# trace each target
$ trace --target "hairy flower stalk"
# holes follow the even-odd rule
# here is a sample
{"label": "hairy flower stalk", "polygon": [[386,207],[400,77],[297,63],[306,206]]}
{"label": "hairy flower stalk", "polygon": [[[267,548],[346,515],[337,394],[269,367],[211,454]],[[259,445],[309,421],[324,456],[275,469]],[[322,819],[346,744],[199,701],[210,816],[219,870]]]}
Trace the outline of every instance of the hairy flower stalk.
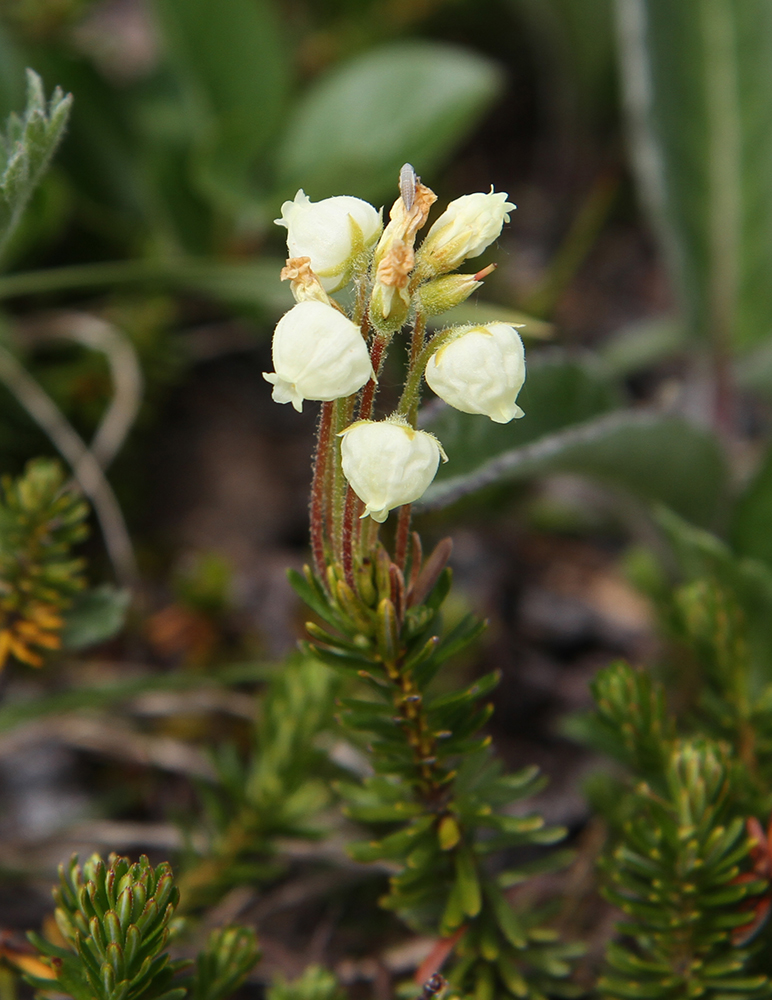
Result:
{"label": "hairy flower stalk", "polygon": [[[300,407],[303,400],[323,400],[317,438],[310,509],[314,569],[290,574],[292,585],[318,618],[307,624],[309,654],[347,675],[348,685],[338,704],[341,725],[365,733],[375,777],[340,789],[352,818],[369,825],[388,824],[388,834],[349,849],[360,861],[388,860],[399,868],[382,903],[415,929],[450,941],[439,950],[459,959],[448,975],[455,991],[487,1000],[499,989],[519,997],[554,993],[550,980],[568,975],[567,950],[530,915],[516,915],[503,895],[501,879],[484,864],[489,852],[525,843],[550,843],[563,834],[547,829],[539,816],[511,816],[506,807],[537,787],[536,769],[505,776],[490,755],[490,738],[479,733],[493,709],[485,697],[498,680],[495,673],[452,695],[435,697],[429,688],[443,661],[478,636],[485,625],[470,615],[444,636],[438,613],[450,587],[451,540],[445,539],[425,558],[420,539],[410,528],[412,504],[424,494],[446,456],[440,440],[417,427],[422,387],[429,362],[438,394],[464,411],[504,420],[516,414],[515,398],[525,375],[519,335],[507,324],[442,330],[427,339],[427,319],[461,303],[479,286],[491,267],[466,275],[450,273],[497,238],[513,207],[503,194],[475,194],[457,200],[440,216],[423,245],[416,245],[436,197],[407,164],[400,173],[400,191],[379,240],[372,232],[376,209],[343,196],[312,204],[302,192],[281,210],[291,256],[283,273],[298,304],[279,322],[274,335],[274,399]],[[407,354],[406,377],[395,412],[377,412],[378,381],[390,348],[398,343]],[[350,280],[356,287],[350,319],[329,295]],[[396,517],[393,547],[387,550],[378,533],[393,511]],[[460,343],[445,359],[442,348]]]}

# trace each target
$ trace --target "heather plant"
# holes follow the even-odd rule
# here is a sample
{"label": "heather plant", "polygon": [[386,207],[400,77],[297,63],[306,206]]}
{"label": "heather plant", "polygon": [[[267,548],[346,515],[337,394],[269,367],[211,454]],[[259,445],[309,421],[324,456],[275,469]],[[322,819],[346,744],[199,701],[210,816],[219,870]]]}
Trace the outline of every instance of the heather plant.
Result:
{"label": "heather plant", "polygon": [[36,934],[30,937],[51,969],[50,977],[30,976],[30,983],[45,992],[54,988],[77,1000],[181,1000],[189,993],[197,1000],[221,1000],[234,992],[254,966],[259,956],[254,931],[235,927],[214,931],[195,962],[170,958],[168,948],[173,935],[175,910],[180,898],[169,864],[151,865],[146,856],[133,864],[126,858],[112,855],[106,863],[96,854],[81,866],[75,856],[67,866],[60,866],[60,885],[54,890],[56,926],[66,946],[56,945]]}
{"label": "heather plant", "polygon": [[[395,176],[409,140],[352,176],[352,191],[373,198],[398,179],[398,195],[387,215],[355,195],[285,200],[277,223],[286,230],[289,257],[281,273],[295,304],[275,324],[271,370],[264,374],[277,404],[320,405],[309,503],[311,564],[289,578],[310,612],[300,655],[259,675],[264,685],[247,740],[222,739],[199,786],[201,810],[180,854],[179,893],[169,864],[96,858],[64,868],[55,894],[59,941],[32,937],[48,972],[30,980],[42,995],[70,995],[74,1000],[226,1000],[251,972],[259,956],[254,933],[238,926],[216,930],[191,966],[176,955],[190,951],[190,935],[230,891],[272,888],[291,868],[286,842],[320,842],[345,813],[349,856],[386,885],[379,905],[408,931],[431,940],[418,980],[398,987],[406,997],[762,998],[771,994],[770,835],[766,830],[772,799],[770,467],[768,458],[746,489],[730,481],[735,345],[754,345],[769,329],[763,211],[747,211],[748,191],[764,208],[766,145],[745,133],[760,118],[742,107],[758,58],[738,61],[737,36],[751,39],[756,56],[765,55],[772,23],[763,4],[690,0],[680,9],[659,0],[618,0],[629,105],[645,185],[675,266],[691,337],[710,343],[715,389],[709,429],[657,410],[624,408],[621,381],[674,349],[685,350],[682,334],[612,343],[599,360],[556,353],[529,359],[527,375],[521,320],[527,334],[546,329],[523,315],[464,306],[494,265],[458,273],[497,240],[514,209],[507,193],[475,192],[452,200],[420,240],[437,196],[406,163]],[[596,708],[570,725],[608,763],[587,787],[603,837],[598,882],[605,897],[623,917],[606,945],[602,968],[573,975],[583,945],[556,930],[555,908],[518,904],[510,890],[561,868],[567,853],[549,848],[567,836],[527,805],[544,781],[533,766],[510,773],[497,758],[486,728],[498,673],[458,685],[447,662],[481,635],[485,625],[470,614],[446,627],[452,541],[443,538],[429,553],[412,527],[412,510],[443,506],[490,485],[576,472],[623,491],[636,503],[633,520],[654,500],[661,532],[662,564],[640,552],[632,567],[663,631],[662,682],[624,663],[603,670],[592,685]],[[150,279],[239,298],[278,314],[271,263],[213,262],[205,258],[230,223],[233,232],[263,236],[275,203],[302,184],[323,194],[343,187],[353,159],[352,95],[378,94],[361,121],[385,121],[407,113],[402,137],[423,133],[420,115],[430,102],[415,98],[394,106],[402,82],[435,58],[422,95],[441,92],[435,136],[415,162],[432,164],[497,90],[495,71],[433,45],[399,48],[345,66],[296,106],[285,134],[285,79],[271,60],[277,54],[271,4],[231,3],[215,23],[204,3],[158,0],[159,25],[167,40],[162,96],[179,112],[186,171],[163,155],[128,154],[143,221],[130,231],[148,258],[3,277],[0,296]],[[115,597],[85,590],[85,568],[74,549],[83,537],[87,509],[76,486],[48,459],[5,482],[0,506],[0,659],[40,667],[46,654],[110,636],[120,626]],[[61,138],[71,101],[30,74],[27,111],[10,119],[0,147],[0,252],[13,251],[16,227]],[[294,981],[276,978],[270,1000],[337,1000],[344,992],[331,971],[314,965]],[[5,384],[27,385],[24,366],[0,347]],[[476,79],[473,97],[452,128],[444,122]],[[79,482],[84,448],[60,447]],[[150,83],[127,118],[147,123]],[[554,298],[555,275],[533,299],[543,312]],[[179,205],[198,203],[202,216],[194,226]],[[276,187],[258,191],[259,160]],[[342,738],[350,766],[330,751]],[[422,408],[424,383],[440,401]],[[734,81],[720,101],[713,80]],[[29,412],[50,404],[27,393]]]}
{"label": "heather plant", "polygon": [[[536,912],[516,913],[506,897],[505,888],[525,876],[496,862],[496,857],[521,846],[553,844],[565,831],[547,826],[539,815],[510,811],[513,804],[531,795],[541,785],[535,768],[506,774],[481,731],[493,708],[486,698],[499,679],[495,672],[458,691],[437,695],[431,685],[445,661],[479,635],[484,624],[469,616],[450,631],[443,631],[440,612],[450,588],[450,540],[441,541],[426,558],[419,535],[410,530],[411,504],[422,497],[442,461],[452,460],[436,437],[419,427],[421,390],[425,375],[440,398],[463,411],[503,423],[523,414],[515,402],[525,377],[523,344],[514,325],[481,323],[427,332],[427,320],[464,302],[492,268],[468,275],[453,273],[465,260],[479,256],[498,237],[513,208],[504,193],[476,193],[452,201],[417,247],[416,240],[437,197],[407,164],[399,174],[400,191],[383,232],[374,227],[375,210],[344,197],[314,204],[301,192],[281,209],[291,254],[283,273],[298,303],[278,324],[273,338],[273,399],[301,408],[305,399],[322,401],[314,463],[310,516],[314,567],[290,574],[294,587],[320,621],[308,623],[307,652],[341,672],[347,681],[339,701],[339,723],[365,746],[374,774],[360,783],[341,781],[336,785],[348,816],[373,828],[374,838],[351,845],[350,854],[361,862],[390,861],[398,867],[381,902],[414,930],[439,936],[456,954],[448,980],[459,993],[491,998],[503,991],[519,996],[571,992],[570,961],[578,946],[562,943]],[[389,350],[404,343],[408,360],[397,408],[379,418],[376,393]],[[349,318],[323,287],[328,275],[336,288],[347,278],[355,289]],[[393,545],[382,542],[379,527],[397,510]]]}

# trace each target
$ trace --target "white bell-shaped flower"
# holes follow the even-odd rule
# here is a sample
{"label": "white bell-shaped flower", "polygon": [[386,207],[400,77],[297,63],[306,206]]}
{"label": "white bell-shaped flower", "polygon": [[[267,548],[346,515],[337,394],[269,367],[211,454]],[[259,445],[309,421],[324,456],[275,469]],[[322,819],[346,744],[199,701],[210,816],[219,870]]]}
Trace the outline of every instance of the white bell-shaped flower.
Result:
{"label": "white bell-shaped flower", "polygon": [[421,497],[434,478],[441,458],[447,462],[447,457],[437,439],[430,433],[415,429],[400,417],[394,416],[381,421],[357,421],[341,432],[341,455],[343,472],[355,493],[366,504],[362,517],[369,515],[377,522],[384,522],[391,509],[413,502]]}
{"label": "white bell-shaped flower", "polygon": [[357,257],[374,244],[382,229],[381,214],[371,204],[352,196],[335,196],[313,203],[301,188],[293,201],[283,202],[280,219],[275,220],[276,224],[287,228],[287,244],[290,258],[309,257],[312,270],[320,279],[325,290],[332,293],[349,281]]}
{"label": "white bell-shaped flower", "polygon": [[430,358],[425,371],[426,382],[437,395],[450,405],[462,412],[487,415],[496,423],[506,423],[525,414],[515,401],[525,379],[525,357],[523,343],[515,327],[504,323],[491,323],[484,325],[459,328]]}
{"label": "white bell-shaped flower", "polygon": [[488,194],[480,192],[463,196],[451,202],[444,213],[433,224],[420,248],[418,256],[418,268],[421,274],[428,276],[453,271],[466,259],[478,256],[500,235],[504,223],[509,221],[509,213],[517,207],[507,201],[508,194],[501,192],[495,193],[492,188]]}
{"label": "white bell-shaped flower", "polygon": [[350,395],[360,389],[374,374],[368,350],[359,328],[333,306],[317,301],[304,301],[297,304],[278,321],[273,337],[272,354],[275,373],[263,373],[264,378],[274,385],[272,397],[278,403],[290,402],[300,413],[303,400],[329,401]]}

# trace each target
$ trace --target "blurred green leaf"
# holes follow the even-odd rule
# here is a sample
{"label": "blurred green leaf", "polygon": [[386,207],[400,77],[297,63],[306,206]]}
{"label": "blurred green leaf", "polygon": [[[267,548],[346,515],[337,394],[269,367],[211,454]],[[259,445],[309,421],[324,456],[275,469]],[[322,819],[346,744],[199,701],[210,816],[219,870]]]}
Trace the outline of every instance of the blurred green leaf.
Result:
{"label": "blurred green leaf", "polygon": [[759,559],[772,566],[772,453],[768,452],[756,474],[739,499],[734,509],[730,531],[730,536],[737,552],[741,555]]}
{"label": "blurred green leaf", "polygon": [[737,386],[741,389],[748,390],[760,396],[766,400],[772,399],[772,339],[760,344],[737,359],[734,368],[734,376]]}
{"label": "blurred green leaf", "polygon": [[395,193],[400,165],[409,160],[424,177],[432,173],[479,119],[500,91],[503,77],[494,62],[463,49],[441,43],[415,42],[387,46],[365,54],[333,70],[309,88],[291,115],[278,152],[278,180],[288,195],[301,186],[315,199],[345,192],[375,201]]}
{"label": "blurred green leaf", "polygon": [[238,209],[241,201],[253,195],[253,173],[257,158],[277,131],[284,117],[290,79],[290,63],[280,28],[277,7],[269,0],[230,0],[225,4],[212,0],[156,0],[155,6],[162,28],[169,58],[176,72],[197,146],[199,178],[206,191],[226,207]]}
{"label": "blurred green leaf", "polygon": [[123,627],[131,598],[130,592],[126,590],[119,590],[109,585],[102,585],[77,595],[71,608],[64,614],[65,624],[62,634],[62,647],[69,650],[79,650],[103,642],[117,634]]}
{"label": "blurred green leaf", "polygon": [[772,333],[772,130],[768,127],[772,116],[772,6],[765,0],[680,0],[619,0],[618,7],[627,105],[639,182],[656,222],[686,309],[691,332],[727,347],[748,347]]}
{"label": "blurred green leaf", "polygon": [[86,59],[75,59],[55,47],[40,49],[35,50],[35,66],[45,79],[56,79],[63,88],[77,96],[57,161],[65,170],[87,208],[88,224],[110,238],[111,243],[136,236],[139,226],[152,224],[151,211],[159,207],[148,204],[147,180],[138,168],[140,145],[131,120],[131,102],[128,94],[111,86]]}
{"label": "blurred green leaf", "polygon": [[[768,563],[754,558],[738,556],[719,538],[690,524],[669,510],[663,508],[656,511],[656,520],[670,545],[679,573],[686,582],[715,581],[724,590],[733,594],[743,611],[747,624],[747,639],[751,656],[751,670],[749,681],[756,696],[772,679],[769,651],[772,646],[772,570]],[[648,591],[655,601],[669,604],[673,597],[672,586],[662,589],[655,584],[655,589]]]}
{"label": "blurred green leaf", "polygon": [[13,113],[8,118],[5,133],[0,133],[0,255],[4,251],[19,222],[32,194],[44,175],[64,132],[72,102],[72,95],[65,95],[57,86],[49,102],[46,101],[41,78],[33,70],[27,70],[27,106],[21,118]]}
{"label": "blurred green leaf", "polygon": [[172,281],[190,290],[199,292],[234,306],[259,308],[275,316],[291,308],[294,302],[287,282],[281,283],[279,276],[283,262],[267,258],[262,258],[254,261],[232,262],[205,260],[197,261],[193,259],[171,265],[169,271]]}
{"label": "blurred green leaf", "polygon": [[259,959],[260,951],[254,929],[237,926],[232,926],[211,931],[206,947],[196,958],[196,970],[190,995],[192,1000],[226,1000],[240,987]]}
{"label": "blurred green leaf", "polygon": [[72,289],[93,289],[148,284],[181,289],[206,295],[234,306],[259,309],[276,316],[292,307],[293,301],[288,285],[279,279],[282,262],[270,258],[230,262],[208,258],[180,257],[163,260],[137,260],[104,262],[4,275],[0,276],[0,300],[28,294],[39,294]]}
{"label": "blurred green leaf", "polygon": [[486,418],[470,415],[448,407],[433,415],[426,427],[440,438],[451,460],[439,470],[438,481],[457,477],[474,471],[487,461],[543,437],[612,410],[621,402],[601,368],[590,361],[569,360],[557,352],[549,352],[546,357],[529,361],[526,382],[517,400],[525,412],[525,418],[505,424],[496,424]]}
{"label": "blurred green leaf", "polygon": [[4,120],[24,100],[23,73],[24,67],[23,62],[9,35],[0,23],[0,120]]}
{"label": "blurred green leaf", "polygon": [[333,973],[319,965],[311,965],[306,967],[302,975],[294,980],[288,981],[281,975],[276,976],[268,988],[266,993],[268,1000],[342,1000],[345,994]]}
{"label": "blurred green leaf", "polygon": [[632,324],[621,329],[600,347],[599,353],[609,374],[617,378],[623,378],[654,366],[681,353],[687,345],[687,335],[682,323],[671,317],[659,317]]}
{"label": "blurred green leaf", "polygon": [[[642,501],[660,501],[701,526],[713,522],[725,496],[727,480],[726,462],[715,438],[677,418],[626,411],[607,413],[579,423],[567,420],[560,427],[548,427],[549,415],[536,409],[534,424],[544,426],[526,443],[512,424],[495,426],[482,417],[446,411],[430,426],[438,435],[450,459],[422,499],[422,505],[436,509],[496,482],[521,480],[555,472],[569,472],[588,476],[626,491]],[[588,409],[593,400],[586,385],[575,401]],[[600,392],[594,402],[602,414]],[[559,411],[559,393],[551,397]],[[507,447],[506,434],[512,435]]]}
{"label": "blurred green leaf", "polygon": [[552,91],[553,101],[562,105],[565,114],[578,113],[586,120],[597,119],[612,101],[614,69],[614,44],[612,0],[510,0],[510,4],[525,23],[536,51],[544,85]]}

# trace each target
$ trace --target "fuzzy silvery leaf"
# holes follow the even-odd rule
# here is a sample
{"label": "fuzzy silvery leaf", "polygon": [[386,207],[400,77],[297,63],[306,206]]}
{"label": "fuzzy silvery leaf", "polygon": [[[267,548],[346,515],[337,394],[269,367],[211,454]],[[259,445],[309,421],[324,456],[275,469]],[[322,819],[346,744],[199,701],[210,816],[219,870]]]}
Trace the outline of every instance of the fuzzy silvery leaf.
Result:
{"label": "fuzzy silvery leaf", "polygon": [[72,96],[63,94],[61,88],[56,87],[50,100],[46,102],[41,78],[32,70],[27,69],[27,106],[22,116],[13,114],[8,118],[4,135],[0,132],[0,257],[4,251],[23,214],[33,192],[41,180],[64,133],[72,102]]}

